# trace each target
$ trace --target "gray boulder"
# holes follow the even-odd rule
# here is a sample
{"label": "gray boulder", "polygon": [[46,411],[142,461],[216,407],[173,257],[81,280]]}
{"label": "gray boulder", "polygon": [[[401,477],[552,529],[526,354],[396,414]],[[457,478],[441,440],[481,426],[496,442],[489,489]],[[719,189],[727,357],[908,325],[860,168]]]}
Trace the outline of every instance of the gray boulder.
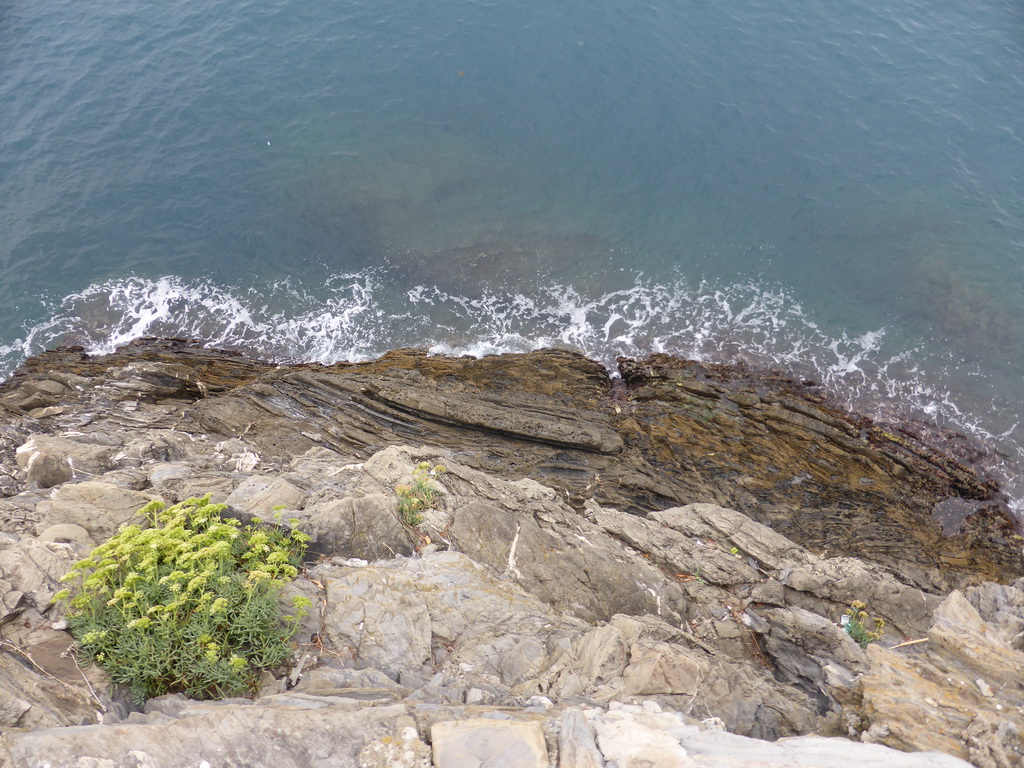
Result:
{"label": "gray boulder", "polygon": [[88,479],[105,472],[113,466],[111,458],[115,451],[113,447],[84,443],[62,437],[35,435],[16,450],[17,463],[24,473],[27,484],[31,487],[48,488],[65,482]]}
{"label": "gray boulder", "polygon": [[272,476],[251,476],[240,483],[225,499],[224,503],[265,519],[271,519],[277,506],[283,510],[294,510],[302,508],[305,497],[305,492],[284,478]]}
{"label": "gray boulder", "polygon": [[335,498],[307,509],[303,528],[315,538],[313,546],[317,552],[364,558],[370,561],[400,555],[411,555],[415,550],[415,543],[409,531],[402,525],[396,510],[397,500],[393,493],[369,493],[365,495]]}
{"label": "gray boulder", "polygon": [[81,483],[61,485],[50,500],[42,502],[36,507],[42,512],[42,519],[36,530],[41,533],[58,524],[73,524],[85,529],[94,541],[104,541],[110,538],[120,526],[137,518],[138,510],[154,499],[153,495],[124,488],[100,481],[86,481]]}
{"label": "gray boulder", "polygon": [[500,581],[464,555],[450,552],[432,554],[423,558],[382,561],[362,566],[327,564],[312,569],[310,576],[326,586],[324,643],[355,665],[379,668],[397,680],[399,672],[426,672],[435,661],[435,655],[451,648],[452,662],[466,664],[468,676],[483,675],[483,682],[504,678],[506,686],[522,678],[523,638],[537,638],[542,650],[532,664],[540,665],[547,657],[545,637],[552,635],[553,624],[560,627],[561,634],[582,629],[584,624],[569,618],[557,620],[550,610],[509,582]]}
{"label": "gray boulder", "polygon": [[41,614],[49,609],[51,597],[64,586],[58,580],[70,570],[76,559],[76,552],[67,544],[43,541],[11,534],[0,534],[0,577],[8,584],[9,594],[16,593],[22,595],[23,601]]}
{"label": "gray boulder", "polygon": [[69,523],[59,523],[50,526],[41,532],[38,537],[39,542],[50,542],[68,544],[78,556],[84,558],[97,546],[96,542],[83,527]]}

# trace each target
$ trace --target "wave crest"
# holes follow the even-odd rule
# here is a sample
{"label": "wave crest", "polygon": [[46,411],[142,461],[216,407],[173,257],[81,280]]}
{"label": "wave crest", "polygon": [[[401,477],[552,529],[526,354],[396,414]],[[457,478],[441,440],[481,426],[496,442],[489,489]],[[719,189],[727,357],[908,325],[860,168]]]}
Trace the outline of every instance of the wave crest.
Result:
{"label": "wave crest", "polygon": [[[258,288],[225,287],[208,280],[126,278],[101,282],[58,300],[47,318],[26,329],[22,337],[0,348],[0,371],[6,378],[25,357],[61,343],[79,343],[89,354],[103,354],[142,336],[186,337],[276,362],[331,362],[371,360],[396,347],[425,347],[435,354],[478,356],[553,347],[576,349],[614,370],[617,356],[640,357],[659,351],[700,360],[780,367],[791,375],[813,377],[848,406],[887,418],[918,417],[970,434],[1010,454],[1018,464],[1024,457],[1018,424],[1002,429],[993,414],[1019,422],[1019,407],[1000,401],[984,387],[951,391],[949,381],[964,381],[965,363],[944,352],[903,345],[883,328],[854,335],[822,329],[785,290],[748,281],[726,285],[653,282],[640,278],[624,289],[591,295],[576,287],[560,284],[539,285],[529,292],[489,292],[467,297],[427,285],[401,287],[383,270],[335,276],[314,290],[284,280]],[[965,371],[984,386],[984,371]]]}

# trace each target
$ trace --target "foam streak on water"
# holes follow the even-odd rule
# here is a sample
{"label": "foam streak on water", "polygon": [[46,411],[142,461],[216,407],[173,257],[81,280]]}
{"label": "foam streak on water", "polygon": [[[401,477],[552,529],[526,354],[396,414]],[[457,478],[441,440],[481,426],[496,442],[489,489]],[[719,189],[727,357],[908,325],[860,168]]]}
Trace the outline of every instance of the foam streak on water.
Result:
{"label": "foam streak on water", "polygon": [[[890,366],[913,376],[929,365],[913,350],[886,350],[884,328],[855,337],[824,334],[783,289],[743,282],[725,286],[655,283],[638,279],[633,287],[587,298],[574,287],[556,284],[539,286],[534,295],[490,293],[468,298],[421,285],[407,291],[405,305],[385,306],[390,291],[378,290],[378,272],[338,276],[327,284],[327,301],[283,280],[258,291],[223,287],[206,280],[189,282],[173,277],[151,280],[134,277],[100,283],[64,297],[52,318],[29,328],[13,343],[0,348],[6,377],[23,357],[60,342],[81,343],[89,354],[103,354],[142,336],[174,336],[200,339],[212,346],[237,349],[269,360],[331,362],[369,360],[395,347],[426,346],[435,354],[478,355],[525,351],[552,346],[579,350],[613,369],[616,356],[640,357],[652,352],[666,352],[701,360],[731,360],[817,372],[824,382],[855,401],[874,391],[885,396],[914,393],[917,384],[886,379]],[[943,410],[937,398],[925,407],[926,397],[916,400],[933,416]]]}

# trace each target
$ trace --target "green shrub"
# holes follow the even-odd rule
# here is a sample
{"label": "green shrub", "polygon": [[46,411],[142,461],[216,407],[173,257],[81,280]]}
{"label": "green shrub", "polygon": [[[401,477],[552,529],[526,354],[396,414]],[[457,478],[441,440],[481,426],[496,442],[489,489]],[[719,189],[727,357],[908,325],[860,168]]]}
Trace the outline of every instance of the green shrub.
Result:
{"label": "green shrub", "polygon": [[414,527],[419,525],[424,521],[423,512],[432,507],[438,490],[433,481],[434,477],[447,471],[443,465],[432,466],[427,462],[420,462],[413,472],[413,484],[400,485],[395,488],[398,499],[398,514],[404,524]]}
{"label": "green shrub", "polygon": [[311,601],[301,597],[294,598],[296,613],[281,620],[278,609],[278,590],[296,575],[309,537],[294,528],[288,531],[256,521],[244,526],[237,520],[220,518],[225,505],[209,503],[209,498],[192,498],[168,508],[156,501],[139,510],[151,526],[128,525],[74,566],[62,580],[75,585],[53,597],[68,604],[67,622],[78,643],[80,657],[103,667],[113,682],[127,685],[137,702],[166,693],[180,692],[192,698],[207,699],[246,695],[257,691],[260,672],[291,660],[289,641]]}
{"label": "green shrub", "polygon": [[[845,612],[843,626],[846,631],[862,648],[866,648],[870,643],[878,640],[884,635],[885,621],[880,618],[871,618],[867,611],[867,605],[861,601],[853,601]],[[875,625],[873,631],[867,628],[869,621]]]}

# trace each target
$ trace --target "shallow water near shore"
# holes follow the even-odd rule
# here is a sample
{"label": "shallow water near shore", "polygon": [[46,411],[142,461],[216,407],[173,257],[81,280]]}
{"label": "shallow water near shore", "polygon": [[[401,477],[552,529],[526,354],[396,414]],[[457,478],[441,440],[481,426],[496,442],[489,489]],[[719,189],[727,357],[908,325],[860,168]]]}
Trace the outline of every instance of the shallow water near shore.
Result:
{"label": "shallow water near shore", "polygon": [[873,415],[925,417],[974,435],[1005,454],[1011,493],[1024,499],[1024,402],[1024,194],[1024,14],[1009,0],[976,3],[812,4],[785,10],[761,0],[723,6],[694,2],[621,8],[605,1],[523,9],[491,3],[414,5],[354,1],[322,9],[291,1],[155,5],[124,0],[111,4],[0,4],[0,230],[0,375],[8,375],[27,355],[68,340],[99,353],[141,335],[188,336],[280,361],[366,359],[398,346],[426,346],[441,354],[482,354],[556,346],[577,348],[612,367],[617,355],[641,356],[653,351],[774,366],[823,382],[847,403]]}

